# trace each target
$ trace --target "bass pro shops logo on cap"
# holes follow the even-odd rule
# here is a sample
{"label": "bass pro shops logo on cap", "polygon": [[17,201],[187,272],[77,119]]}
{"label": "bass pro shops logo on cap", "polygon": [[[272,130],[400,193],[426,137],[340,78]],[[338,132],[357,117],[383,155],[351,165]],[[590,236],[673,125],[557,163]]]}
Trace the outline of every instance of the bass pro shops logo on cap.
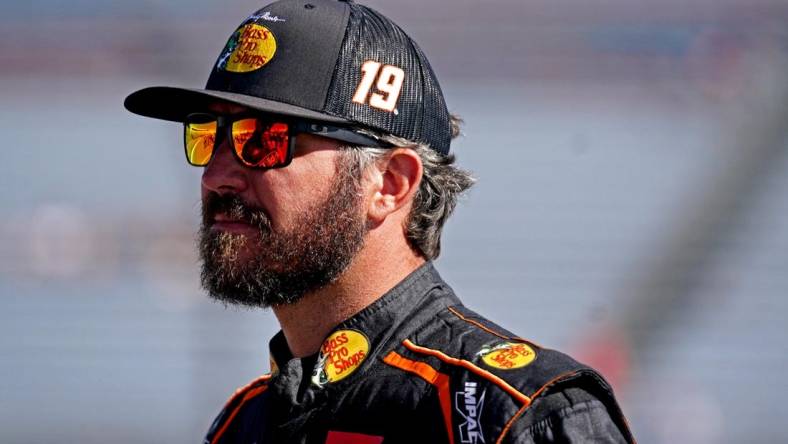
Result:
{"label": "bass pro shops logo on cap", "polygon": [[277,48],[276,40],[272,32],[264,26],[253,23],[248,23],[238,28],[228,41],[217,64],[217,68],[230,72],[243,73],[254,71],[263,67],[273,58]]}
{"label": "bass pro shops logo on cap", "polygon": [[324,342],[321,348],[319,357],[312,378],[313,385],[322,386],[329,382],[336,382],[345,378],[358,369],[369,353],[369,342],[365,335],[357,331],[351,330],[340,330],[330,335]]}

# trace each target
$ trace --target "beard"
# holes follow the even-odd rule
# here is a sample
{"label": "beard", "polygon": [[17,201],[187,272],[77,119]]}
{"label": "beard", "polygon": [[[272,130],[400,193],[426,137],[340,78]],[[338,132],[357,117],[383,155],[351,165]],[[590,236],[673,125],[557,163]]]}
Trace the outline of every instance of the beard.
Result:
{"label": "beard", "polygon": [[[338,167],[339,174],[335,178],[324,201],[298,215],[289,228],[274,230],[266,211],[245,204],[239,196],[210,193],[203,199],[202,224],[199,235],[199,250],[202,264],[201,281],[203,287],[213,299],[227,304],[264,308],[295,303],[306,295],[335,281],[345,270],[362,247],[367,228],[361,211],[362,203],[359,182]],[[255,236],[212,230],[210,226],[216,213],[223,213],[232,218],[249,224],[255,228]]]}

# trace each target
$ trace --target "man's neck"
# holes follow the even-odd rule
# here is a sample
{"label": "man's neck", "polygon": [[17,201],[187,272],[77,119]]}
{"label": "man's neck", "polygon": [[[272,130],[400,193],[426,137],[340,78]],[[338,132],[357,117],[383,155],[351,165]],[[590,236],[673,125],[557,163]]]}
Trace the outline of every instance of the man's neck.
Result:
{"label": "man's neck", "polygon": [[388,256],[383,258],[362,249],[348,268],[335,282],[317,291],[308,294],[295,304],[274,307],[273,311],[278,319],[293,357],[302,357],[311,355],[317,352],[328,334],[335,326],[359,312],[377,300],[425,262],[424,258],[416,254],[411,249],[400,250],[401,254]]}

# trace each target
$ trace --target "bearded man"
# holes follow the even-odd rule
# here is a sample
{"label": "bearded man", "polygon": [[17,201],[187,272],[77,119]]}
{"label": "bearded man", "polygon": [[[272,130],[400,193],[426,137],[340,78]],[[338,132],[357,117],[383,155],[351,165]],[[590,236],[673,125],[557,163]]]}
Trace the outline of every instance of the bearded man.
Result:
{"label": "bearded man", "polygon": [[471,176],[455,165],[449,142],[459,133],[459,120],[450,115],[434,73],[421,49],[392,21],[372,9],[344,0],[283,0],[261,8],[244,21],[231,36],[213,68],[205,90],[153,86],[130,94],[124,105],[136,114],[184,123],[184,144],[188,163],[205,168],[202,177],[203,218],[200,239],[203,286],[212,297],[224,303],[273,309],[282,329],[271,341],[272,371],[235,392],[209,429],[204,443],[482,443],[633,442],[631,435],[610,387],[598,373],[560,353],[540,347],[509,332],[463,306],[431,263],[439,255],[441,230],[461,194],[475,182]]}

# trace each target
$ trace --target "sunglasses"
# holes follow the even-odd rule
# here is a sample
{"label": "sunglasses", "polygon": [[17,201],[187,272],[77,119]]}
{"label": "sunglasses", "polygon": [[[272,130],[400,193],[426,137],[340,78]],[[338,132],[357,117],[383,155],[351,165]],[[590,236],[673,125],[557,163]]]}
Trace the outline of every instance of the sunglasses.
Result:
{"label": "sunglasses", "polygon": [[184,143],[187,160],[192,166],[207,166],[221,142],[220,137],[226,137],[231,143],[233,153],[242,164],[250,168],[261,169],[279,168],[287,166],[292,160],[296,136],[300,133],[313,134],[340,141],[353,145],[384,148],[391,146],[374,137],[361,134],[350,129],[314,122],[290,120],[277,116],[253,115],[240,115],[230,116],[205,113],[194,113],[187,116],[184,125]]}

